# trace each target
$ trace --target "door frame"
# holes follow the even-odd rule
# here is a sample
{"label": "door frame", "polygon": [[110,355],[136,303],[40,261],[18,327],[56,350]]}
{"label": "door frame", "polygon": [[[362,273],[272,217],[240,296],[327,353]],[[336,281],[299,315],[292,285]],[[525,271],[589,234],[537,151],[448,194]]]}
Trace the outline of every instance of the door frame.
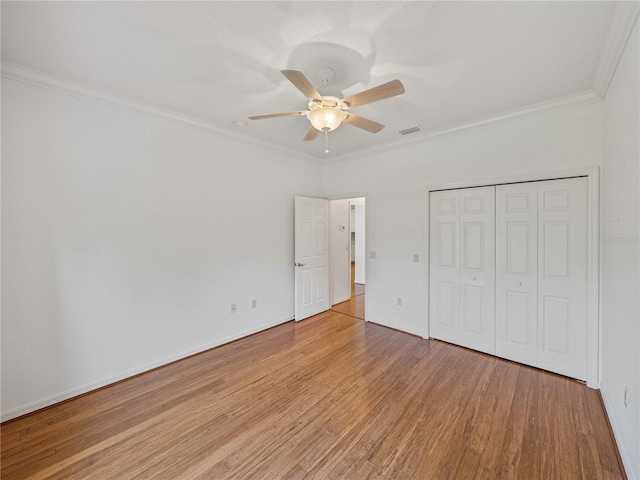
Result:
{"label": "door frame", "polygon": [[[369,300],[366,293],[370,279],[369,265],[370,235],[370,215],[368,205],[368,193],[354,193],[356,194],[336,195],[323,197],[330,201],[330,203],[334,200],[350,200],[358,198],[364,198],[365,204],[365,285],[365,316],[364,320],[368,321],[367,317],[369,309]],[[333,282],[333,272],[330,270],[330,280],[329,280],[331,292],[332,292]],[[329,242],[331,245],[331,237],[333,230],[330,229]],[[333,307],[333,297],[331,294],[330,303]],[[351,207],[349,207],[349,218],[351,215]],[[331,226],[332,221],[330,217],[329,222]]]}
{"label": "door frame", "polygon": [[[359,197],[359,198],[350,199],[350,222],[352,214],[354,217],[354,232],[356,235],[356,242],[353,261],[355,263],[354,276],[350,279],[352,283],[358,283],[365,286],[366,290],[366,198]],[[358,238],[358,228],[357,217],[358,207],[363,208],[362,212],[365,213],[365,217],[360,216],[362,221],[364,224],[364,231],[359,232],[364,235],[364,240]],[[364,204],[360,205],[353,200],[358,200],[361,198],[363,199]],[[360,274],[360,278],[357,274],[363,272],[359,269],[364,269],[364,278]],[[358,244],[359,240],[362,244],[362,249],[358,248]],[[356,277],[365,281],[363,282],[356,282]],[[362,254],[361,261],[357,260]],[[352,271],[350,267],[348,271]]]}
{"label": "door frame", "polygon": [[[600,241],[601,222],[600,215],[601,194],[600,189],[600,167],[584,167],[573,169],[515,175],[441,184],[427,185],[424,201],[425,209],[424,233],[426,258],[429,258],[430,246],[430,193],[434,191],[526,182],[550,180],[575,177],[587,177],[587,337],[587,357],[586,380],[587,386],[596,389],[600,388],[601,368],[600,352],[601,348],[601,297],[602,293],[599,273],[601,268],[602,252],[602,245]],[[426,305],[429,305],[429,291],[430,287],[429,268],[428,260],[424,265],[423,270]],[[429,338],[429,308],[424,308],[423,338]]]}

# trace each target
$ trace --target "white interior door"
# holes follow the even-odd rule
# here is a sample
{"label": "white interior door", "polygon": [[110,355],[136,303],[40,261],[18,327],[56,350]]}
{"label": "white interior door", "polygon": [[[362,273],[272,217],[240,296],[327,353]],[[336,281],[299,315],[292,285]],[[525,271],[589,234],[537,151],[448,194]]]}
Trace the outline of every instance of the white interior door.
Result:
{"label": "white interior door", "polygon": [[430,270],[430,303],[429,307],[430,315],[430,336],[435,338],[453,343],[459,343],[459,292],[460,276],[458,260],[459,199],[460,195],[459,190],[430,192],[430,250],[429,254]]}
{"label": "white interior door", "polygon": [[491,354],[495,353],[495,319],[494,306],[495,284],[495,186],[432,192],[430,198],[430,336],[446,341]]}
{"label": "white interior door", "polygon": [[587,178],[566,179],[496,186],[496,353],[502,357],[582,380],[586,380],[587,275]]}
{"label": "white interior door", "polygon": [[587,179],[583,177],[538,182],[538,341],[538,367],[582,380],[586,380],[587,273]]}
{"label": "white interior door", "polygon": [[504,358],[535,366],[537,362],[537,296],[538,270],[537,229],[538,225],[537,210],[537,182],[496,186],[496,354]]}
{"label": "white interior door", "polygon": [[495,186],[461,189],[459,199],[460,221],[459,231],[460,285],[460,344],[490,354],[495,354],[495,314],[494,310],[495,282]]}
{"label": "white interior door", "polygon": [[329,200],[315,198],[296,196],[295,201],[295,320],[298,321],[330,309],[329,286]]}

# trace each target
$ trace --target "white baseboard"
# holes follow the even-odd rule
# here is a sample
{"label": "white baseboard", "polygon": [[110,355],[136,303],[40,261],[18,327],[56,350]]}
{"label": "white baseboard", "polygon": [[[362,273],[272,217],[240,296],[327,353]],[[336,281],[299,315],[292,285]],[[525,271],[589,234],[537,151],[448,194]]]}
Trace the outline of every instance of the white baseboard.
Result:
{"label": "white baseboard", "polygon": [[254,328],[246,330],[237,334],[213,341],[174,355],[127,370],[78,387],[74,388],[4,411],[0,415],[0,421],[4,422],[35,411],[92,391],[131,377],[205,351],[220,346],[287,322],[294,320],[293,316],[288,318],[266,323]]}
{"label": "white baseboard", "polygon": [[605,392],[600,388],[600,393],[602,398],[606,414],[614,434],[614,439],[621,457],[627,478],[630,480],[638,480],[632,476],[633,472],[633,468],[630,456],[622,440],[622,435],[621,433],[615,417],[609,412],[613,411],[611,402]]}
{"label": "white baseboard", "polygon": [[367,319],[368,322],[395,330],[412,335],[423,338],[423,333],[419,333],[403,326],[401,326],[393,322],[385,321],[380,321],[376,319]]}

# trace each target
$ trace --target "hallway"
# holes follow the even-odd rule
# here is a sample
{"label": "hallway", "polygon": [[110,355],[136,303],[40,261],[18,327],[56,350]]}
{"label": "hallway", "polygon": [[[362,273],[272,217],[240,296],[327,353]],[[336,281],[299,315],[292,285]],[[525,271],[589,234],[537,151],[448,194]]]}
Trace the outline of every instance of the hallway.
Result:
{"label": "hallway", "polygon": [[351,299],[332,306],[330,310],[364,320],[365,318],[365,284],[358,284],[354,283],[355,273],[355,263],[351,263],[351,277],[352,281],[351,286]]}

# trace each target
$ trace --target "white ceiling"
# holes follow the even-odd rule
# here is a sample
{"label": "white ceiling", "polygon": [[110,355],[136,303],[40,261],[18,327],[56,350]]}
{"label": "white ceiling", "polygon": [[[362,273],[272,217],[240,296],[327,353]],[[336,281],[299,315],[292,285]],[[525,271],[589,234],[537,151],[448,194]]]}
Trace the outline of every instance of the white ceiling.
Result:
{"label": "white ceiling", "polygon": [[[378,135],[345,124],[329,134],[331,156],[342,156],[405,142],[493,118],[501,118],[543,104],[592,92],[616,3],[605,1],[399,2],[300,2],[150,2],[2,2],[2,70],[16,68],[91,87],[102,93],[184,117],[215,130],[321,158],[325,156],[323,135],[310,142],[301,141],[310,125],[304,116],[251,121],[249,115],[306,109],[306,98],[278,72],[283,69],[301,70],[315,84],[316,69],[327,66],[337,71],[330,88],[349,95],[397,78],[405,84],[406,94],[353,109],[355,113],[387,125]],[[416,126],[422,131],[405,137],[398,131]],[[248,124],[243,128],[234,125],[238,120]]]}

